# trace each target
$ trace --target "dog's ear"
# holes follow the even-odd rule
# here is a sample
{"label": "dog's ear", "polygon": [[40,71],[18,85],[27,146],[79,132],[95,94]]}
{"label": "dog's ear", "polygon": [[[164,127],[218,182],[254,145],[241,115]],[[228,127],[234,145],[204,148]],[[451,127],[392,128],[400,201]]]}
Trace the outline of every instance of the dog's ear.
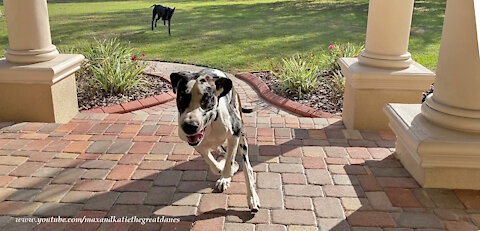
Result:
{"label": "dog's ear", "polygon": [[231,90],[233,85],[231,80],[228,78],[217,78],[219,79],[215,80],[216,90],[216,94],[219,98],[228,94],[230,90]]}
{"label": "dog's ear", "polygon": [[193,73],[187,72],[174,72],[176,73],[171,73],[170,78],[172,86],[173,92],[176,93],[177,93],[178,85],[181,81],[181,80],[185,80],[187,81],[191,78],[191,74]]}

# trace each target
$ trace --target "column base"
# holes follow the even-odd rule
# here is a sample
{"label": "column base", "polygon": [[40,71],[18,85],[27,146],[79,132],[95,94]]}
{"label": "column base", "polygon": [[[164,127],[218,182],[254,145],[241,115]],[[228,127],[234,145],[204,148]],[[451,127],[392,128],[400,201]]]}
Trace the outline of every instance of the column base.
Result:
{"label": "column base", "polygon": [[406,54],[398,56],[394,56],[380,55],[372,53],[370,53],[365,50],[363,50],[358,57],[359,62],[362,64],[375,67],[391,69],[403,69],[407,68],[414,62],[411,57],[411,54],[407,52]]}
{"label": "column base", "polygon": [[6,51],[5,58],[6,58],[8,62],[19,64],[29,64],[49,61],[55,58],[60,54],[54,45],[52,45],[44,49],[34,50],[17,51],[10,48]]}
{"label": "column base", "polygon": [[422,187],[429,188],[468,189],[480,190],[480,151],[480,134],[469,133],[452,130],[437,125],[427,120],[421,113],[421,104],[388,104],[384,109],[390,120],[390,127],[397,136],[396,151],[396,156],[410,173]]}
{"label": "column base", "polygon": [[480,110],[471,110],[459,108],[448,106],[438,102],[434,98],[432,93],[426,99],[424,104],[422,106],[422,113],[427,119],[444,127],[467,132],[480,133]]}
{"label": "column base", "polygon": [[82,55],[68,55],[62,54],[47,62],[25,65],[18,65],[7,62],[6,59],[0,59],[0,109],[0,121],[28,122],[45,122],[66,123],[72,119],[78,112],[78,105],[74,72],[80,68],[80,65],[84,58]]}
{"label": "column base", "polygon": [[426,90],[430,89],[430,85],[434,82],[435,74],[418,63],[414,62],[407,69],[397,70],[372,67],[360,64],[356,58],[340,58],[339,62],[342,72],[346,79],[346,84],[343,105],[343,111],[342,118],[345,125],[348,129],[377,130],[389,130],[388,123],[388,119],[383,112],[383,107],[388,103],[421,103],[422,93]]}

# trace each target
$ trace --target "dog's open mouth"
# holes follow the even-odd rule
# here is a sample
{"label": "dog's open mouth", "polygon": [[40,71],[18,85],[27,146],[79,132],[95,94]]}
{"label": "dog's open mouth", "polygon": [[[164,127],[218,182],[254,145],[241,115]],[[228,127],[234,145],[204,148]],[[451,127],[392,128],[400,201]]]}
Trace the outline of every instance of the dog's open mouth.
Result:
{"label": "dog's open mouth", "polygon": [[193,135],[191,135],[187,136],[188,142],[189,145],[194,146],[198,145],[202,140],[204,138],[205,128],[199,132]]}

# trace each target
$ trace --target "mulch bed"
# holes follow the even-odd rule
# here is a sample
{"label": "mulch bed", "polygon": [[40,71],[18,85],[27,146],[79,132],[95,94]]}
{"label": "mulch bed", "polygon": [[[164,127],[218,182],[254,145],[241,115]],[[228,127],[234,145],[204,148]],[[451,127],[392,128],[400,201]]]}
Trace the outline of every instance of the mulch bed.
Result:
{"label": "mulch bed", "polygon": [[[264,81],[273,92],[278,95],[299,103],[310,107],[316,109],[338,115],[341,115],[342,111],[343,103],[343,95],[335,95],[328,85],[323,82],[319,81],[319,87],[318,91],[305,94],[299,95],[293,92],[288,89],[284,90],[281,86],[279,81],[277,77],[270,71],[261,71],[259,72],[251,72],[256,76]],[[328,78],[332,75],[332,71],[323,71],[321,74],[321,78]]]}
{"label": "mulch bed", "polygon": [[89,82],[89,77],[84,73],[79,73],[77,76],[77,95],[79,107],[80,110],[88,110],[103,107],[115,105],[131,101],[138,100],[168,92],[171,88],[171,84],[167,81],[162,78],[155,76],[144,74],[141,77],[147,80],[148,83],[145,89],[138,88],[131,91],[125,94],[113,94],[107,93],[101,90],[94,89]]}

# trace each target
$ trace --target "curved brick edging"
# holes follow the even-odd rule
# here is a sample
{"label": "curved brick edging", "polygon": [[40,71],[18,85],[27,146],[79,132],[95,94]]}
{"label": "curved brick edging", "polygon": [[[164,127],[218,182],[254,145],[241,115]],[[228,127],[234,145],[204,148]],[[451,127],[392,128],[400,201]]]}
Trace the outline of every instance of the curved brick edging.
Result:
{"label": "curved brick edging", "polygon": [[[133,111],[139,110],[166,103],[176,98],[176,96],[171,89],[166,93],[161,94],[138,100],[131,101],[124,103],[119,104],[110,106],[81,111],[81,113],[100,113],[117,114],[121,114]],[[170,80],[160,75],[153,73],[148,73],[144,72],[144,74],[158,77],[170,83]]]}
{"label": "curved brick edging", "polygon": [[276,94],[271,91],[267,84],[253,74],[249,72],[245,72],[234,75],[238,78],[245,81],[251,85],[255,89],[256,89],[260,96],[268,102],[276,106],[292,112],[301,116],[316,118],[341,118],[338,116],[330,113],[315,109],[280,96]]}

